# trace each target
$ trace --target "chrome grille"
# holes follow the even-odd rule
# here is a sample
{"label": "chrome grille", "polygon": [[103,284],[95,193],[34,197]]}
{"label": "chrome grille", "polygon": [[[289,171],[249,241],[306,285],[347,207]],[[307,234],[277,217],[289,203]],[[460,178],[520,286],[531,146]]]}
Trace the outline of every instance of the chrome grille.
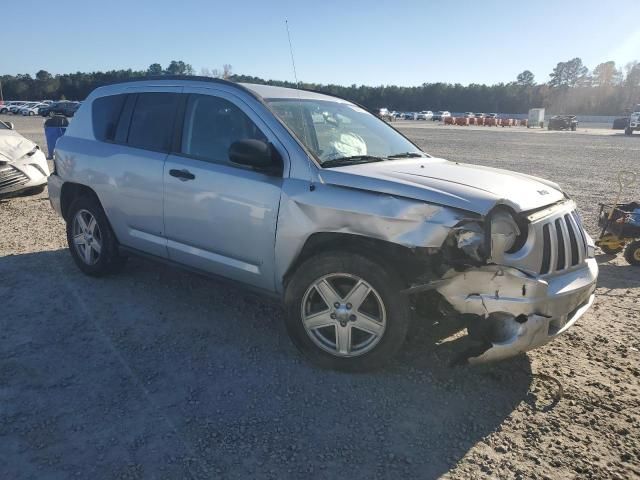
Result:
{"label": "chrome grille", "polygon": [[28,183],[29,177],[19,170],[11,166],[0,167],[0,191],[7,188]]}
{"label": "chrome grille", "polygon": [[587,244],[579,216],[575,210],[562,214],[543,223],[542,228],[542,257],[539,274],[547,274],[568,269],[584,262],[587,251]]}

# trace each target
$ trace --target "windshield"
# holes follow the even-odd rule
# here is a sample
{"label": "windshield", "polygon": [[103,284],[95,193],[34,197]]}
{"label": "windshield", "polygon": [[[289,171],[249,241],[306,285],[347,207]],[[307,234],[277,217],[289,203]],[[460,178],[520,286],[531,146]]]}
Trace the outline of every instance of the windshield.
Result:
{"label": "windshield", "polygon": [[314,155],[317,161],[325,166],[338,166],[337,160],[356,159],[360,162],[387,160],[391,157],[425,156],[416,146],[382,121],[361,108],[347,103],[318,100],[288,99],[275,99],[267,101],[280,119],[294,132],[297,137]]}

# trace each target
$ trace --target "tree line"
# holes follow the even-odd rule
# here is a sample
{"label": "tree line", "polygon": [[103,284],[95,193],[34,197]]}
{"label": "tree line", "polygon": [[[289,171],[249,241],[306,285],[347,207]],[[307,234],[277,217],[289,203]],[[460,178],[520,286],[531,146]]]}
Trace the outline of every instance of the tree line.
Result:
{"label": "tree line", "polygon": [[[298,86],[340,96],[363,105],[373,110],[383,107],[398,111],[427,109],[436,110],[517,113],[526,113],[529,108],[545,107],[549,113],[567,113],[589,115],[616,115],[624,113],[640,102],[640,62],[634,61],[619,69],[613,61],[601,63],[591,70],[583,64],[579,57],[563,62],[559,62],[550,74],[547,82],[537,83],[533,73],[527,70],[519,74],[514,81],[492,85],[476,84],[465,85],[438,82],[409,87],[389,85],[374,86],[354,85],[347,86],[300,82]],[[53,75],[42,69],[33,77],[29,74],[5,75],[0,76],[3,97],[8,100],[58,99],[82,100],[96,87],[131,79],[162,75],[196,75],[194,68],[185,62],[175,60],[165,67],[157,63],[150,65],[147,70],[113,70],[104,72],[76,73]],[[257,77],[233,73],[231,65],[226,64],[220,69],[204,68],[198,73],[202,76],[223,78],[233,81],[295,87],[297,83],[277,80],[267,80]]]}

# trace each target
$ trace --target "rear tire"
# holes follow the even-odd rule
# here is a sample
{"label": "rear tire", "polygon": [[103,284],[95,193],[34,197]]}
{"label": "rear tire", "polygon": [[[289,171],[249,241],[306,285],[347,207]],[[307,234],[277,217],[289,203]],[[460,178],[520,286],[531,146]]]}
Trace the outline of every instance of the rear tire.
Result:
{"label": "rear tire", "polygon": [[285,299],[286,316],[285,321],[288,333],[295,346],[311,361],[320,367],[352,372],[369,371],[380,367],[387,363],[403,344],[408,329],[410,314],[408,298],[400,292],[404,287],[399,275],[393,270],[384,268],[379,264],[361,255],[343,252],[327,252],[318,254],[303,262],[296,270],[286,288]]}
{"label": "rear tire", "polygon": [[107,218],[97,198],[90,196],[82,196],[77,198],[72,202],[66,215],[67,221],[66,231],[69,248],[73,259],[82,272],[88,275],[97,277],[118,272],[124,267],[127,258],[119,254],[118,243]]}
{"label": "rear tire", "polygon": [[629,136],[632,135],[633,131],[630,127],[626,127],[625,130],[625,135]]}
{"label": "rear tire", "polygon": [[626,247],[624,253],[625,260],[631,265],[640,266],[640,240],[636,240],[629,243]]}

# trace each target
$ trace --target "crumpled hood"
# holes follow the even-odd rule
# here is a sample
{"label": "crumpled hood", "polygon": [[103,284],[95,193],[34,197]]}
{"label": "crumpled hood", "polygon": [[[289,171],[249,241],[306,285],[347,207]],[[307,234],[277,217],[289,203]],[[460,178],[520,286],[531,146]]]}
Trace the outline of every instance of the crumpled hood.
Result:
{"label": "crumpled hood", "polygon": [[396,195],[454,207],[485,215],[498,203],[507,205],[518,211],[526,211],[542,207],[563,200],[565,196],[557,184],[536,177],[505,170],[468,164],[463,164],[435,158],[423,158],[378,162],[325,169],[320,172],[322,180],[327,183]]}
{"label": "crumpled hood", "polygon": [[21,158],[33,150],[36,145],[35,143],[27,139],[14,130],[0,130],[0,162],[13,162]]}

